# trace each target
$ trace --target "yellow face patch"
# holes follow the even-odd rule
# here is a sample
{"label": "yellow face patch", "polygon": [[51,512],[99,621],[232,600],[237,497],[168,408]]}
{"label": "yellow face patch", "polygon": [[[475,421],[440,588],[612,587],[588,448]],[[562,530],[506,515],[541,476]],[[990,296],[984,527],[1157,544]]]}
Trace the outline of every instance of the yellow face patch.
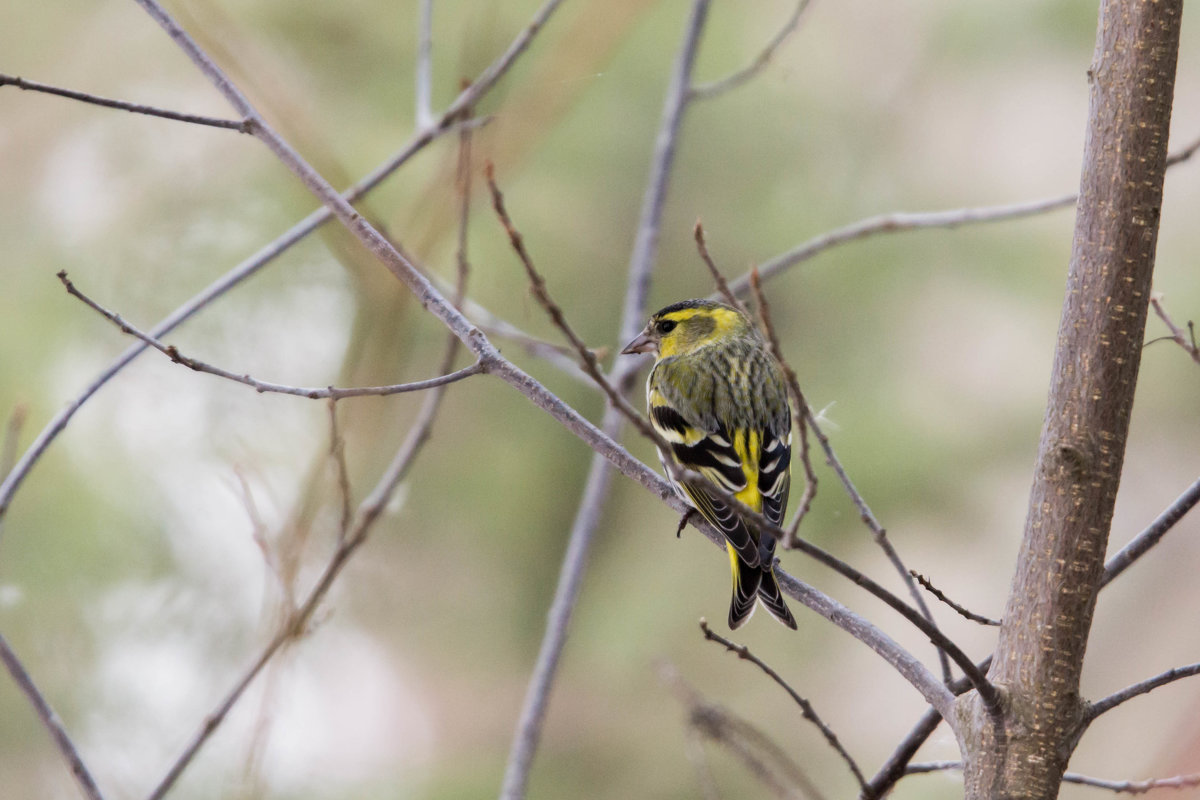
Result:
{"label": "yellow face patch", "polygon": [[652,325],[660,326],[664,323],[675,323],[669,330],[661,332],[659,349],[660,359],[687,353],[739,331],[746,323],[739,313],[731,309],[719,308],[687,308],[665,314],[653,321]]}

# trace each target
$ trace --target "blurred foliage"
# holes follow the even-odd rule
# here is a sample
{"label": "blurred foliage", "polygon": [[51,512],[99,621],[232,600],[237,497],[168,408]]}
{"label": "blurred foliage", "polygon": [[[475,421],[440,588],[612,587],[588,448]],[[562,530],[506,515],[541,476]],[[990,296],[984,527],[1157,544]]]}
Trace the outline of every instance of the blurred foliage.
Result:
{"label": "blurred foliage", "polygon": [[[303,591],[334,546],[337,512],[325,405],[256,393],[181,369],[150,353],[92,399],[32,472],[4,522],[0,542],[0,627],[57,709],[111,797],[143,796],[271,634],[282,589],[263,552],[299,559]],[[261,681],[172,796],[475,798],[495,794],[591,452],[500,381],[480,376],[450,388],[432,437],[395,505],[331,594],[314,633]],[[702,217],[714,254],[730,276],[834,227],[877,213],[1011,202],[1065,193],[1077,185],[1095,4],[818,2],[763,74],[737,92],[693,105],[686,119],[661,234],[651,306],[712,291],[690,237]],[[974,610],[1000,614],[1021,527],[1070,245],[1070,212],[1023,221],[887,236],[833,249],[768,286],[783,344],[847,467],[909,563]],[[0,90],[0,238],[6,245],[0,307],[0,415],[28,408],[20,449],[130,341],[62,291],[53,274],[65,268],[84,291],[146,328],[315,208],[313,199],[250,137],[116,112],[8,88]],[[699,691],[768,730],[833,797],[853,794],[851,776],[773,684],[699,635],[697,617],[723,618],[727,594],[725,558],[692,533],[676,542],[674,514],[618,477],[596,543],[532,779],[530,797],[697,797],[683,708],[657,676],[666,661]],[[490,158],[535,260],[581,334],[613,353],[629,255],[665,89],[689,4],[615,0],[566,4],[479,112],[492,119],[473,139],[477,165]],[[348,185],[396,150],[412,131],[417,2],[178,2],[170,5],[300,151],[337,185]],[[434,374],[445,334],[353,240],[330,225],[168,338],[192,355],[269,380],[308,385],[401,382]],[[199,113],[228,115],[217,95],[133,3],[48,1],[15,8],[0,32],[0,71],[72,88]],[[924,708],[916,694],[864,648],[809,614],[795,637],[761,617],[741,637],[810,698],[870,773]],[[1099,694],[1195,656],[1196,634],[1144,587],[1168,583],[1178,608],[1196,605],[1194,519],[1102,599],[1084,687]],[[1169,343],[1147,349],[1113,542],[1118,547],[1200,473],[1196,431],[1200,371]],[[1196,689],[1184,684],[1119,712],[1125,722],[1090,731],[1072,767],[1114,778],[1195,771]],[[432,272],[453,280],[457,215],[453,136],[425,151],[361,205]],[[539,3],[451,0],[435,3],[434,110],[508,45]],[[533,335],[556,341],[476,184],[469,239],[471,298]],[[0,679],[0,781],[6,797],[75,797],[69,774],[14,685]],[[1195,164],[1169,173],[1156,283],[1178,321],[1200,316]],[[356,502],[365,496],[415,417],[419,396],[348,400],[339,406]],[[791,10],[784,0],[715,4],[701,47],[698,80],[717,78],[749,61]],[[804,534],[893,585],[897,584],[826,468]],[[785,566],[868,615],[923,658],[928,643],[843,581],[788,553]],[[1200,40],[1189,21],[1179,67],[1174,142],[1189,142],[1200,130]],[[499,339],[508,354],[592,420],[603,410],[597,393]],[[723,797],[768,796],[730,755],[706,748]],[[920,776],[903,783],[895,797],[959,797],[954,776]],[[943,624],[982,654],[992,636],[939,611]],[[926,750],[930,759],[957,755],[944,730]],[[629,438],[634,454],[656,464],[648,444]]]}

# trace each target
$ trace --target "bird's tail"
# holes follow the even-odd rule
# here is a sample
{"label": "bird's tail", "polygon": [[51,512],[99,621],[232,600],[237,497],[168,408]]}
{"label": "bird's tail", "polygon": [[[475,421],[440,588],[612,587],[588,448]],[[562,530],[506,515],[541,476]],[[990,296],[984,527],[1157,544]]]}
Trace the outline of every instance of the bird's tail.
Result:
{"label": "bird's tail", "polygon": [[732,597],[729,613],[728,623],[731,630],[735,630],[749,619],[755,610],[756,598],[759,594],[763,571],[757,566],[750,566],[740,558],[732,545],[727,543],[727,549],[730,559],[733,581]]}
{"label": "bird's tail", "polygon": [[783,598],[773,567],[773,558],[760,568],[761,576],[757,591],[757,595],[769,612],[781,623],[793,630],[797,630],[797,624]]}

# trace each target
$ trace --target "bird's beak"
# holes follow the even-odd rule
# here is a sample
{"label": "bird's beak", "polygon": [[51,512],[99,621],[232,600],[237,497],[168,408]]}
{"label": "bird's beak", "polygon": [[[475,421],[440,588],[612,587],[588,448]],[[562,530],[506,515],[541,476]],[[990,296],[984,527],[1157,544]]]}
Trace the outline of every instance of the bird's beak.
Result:
{"label": "bird's beak", "polygon": [[634,354],[651,352],[656,349],[656,344],[650,334],[648,329],[644,330],[621,351],[621,354]]}

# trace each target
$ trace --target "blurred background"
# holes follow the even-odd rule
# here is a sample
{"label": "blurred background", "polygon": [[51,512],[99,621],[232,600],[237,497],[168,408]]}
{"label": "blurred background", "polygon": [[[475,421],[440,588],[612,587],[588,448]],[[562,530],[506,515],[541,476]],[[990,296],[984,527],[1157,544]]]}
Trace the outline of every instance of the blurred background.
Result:
{"label": "blurred background", "polygon": [[[336,544],[339,504],[325,403],[266,394],[186,370],[150,352],[87,403],[20,488],[0,532],[0,628],[56,709],[109,798],[144,797],[272,635],[289,598],[305,593]],[[444,798],[495,797],[591,451],[499,380],[475,378],[450,387],[430,440],[400,492],[319,611],[313,634],[275,660],[179,783],[173,798]],[[651,308],[713,291],[691,237],[701,217],[713,255],[731,277],[822,232],[874,214],[1017,202],[1072,192],[1078,184],[1097,4],[813,1],[798,31],[754,82],[688,111],[661,230]],[[1020,221],[883,236],[831,250],[767,285],[783,344],[845,465],[909,565],[976,612],[1000,616],[1019,544],[1070,248],[1071,210]],[[82,290],[146,329],[316,208],[313,198],[252,138],[6,88],[0,89],[0,417],[23,414],[17,452],[132,341],[64,292],[54,273],[66,269]],[[853,778],[777,685],[700,636],[701,615],[723,633],[729,586],[726,557],[692,531],[675,539],[676,515],[641,488],[618,476],[596,540],[530,784],[530,798],[696,798],[698,751],[725,798],[771,796],[725,749],[697,743],[670,675],[769,733],[829,797],[855,797]],[[480,110],[494,118],[475,138],[476,173],[488,157],[549,287],[589,343],[615,353],[626,271],[663,98],[690,6],[686,1],[567,2]],[[417,1],[181,0],[168,5],[288,138],[333,184],[346,187],[394,153],[413,132]],[[312,386],[396,383],[434,375],[446,334],[381,266],[334,226],[327,226],[167,338],[186,353],[269,381]],[[185,112],[230,116],[220,97],[133,2],[42,2],[9,7],[0,31],[0,72]],[[925,708],[918,694],[863,645],[799,607],[797,636],[761,615],[736,635],[809,698],[870,776]],[[1083,682],[1091,698],[1198,657],[1200,518],[1193,515],[1101,597]],[[1177,346],[1162,342],[1146,350],[1111,548],[1121,547],[1200,474],[1200,371]],[[1200,771],[1200,684],[1183,682],[1108,714],[1088,732],[1071,769],[1105,778],[1134,779]],[[404,167],[363,204],[430,272],[453,279],[457,217],[454,137],[445,137]],[[434,111],[505,48],[538,7],[532,0],[443,0],[434,7]],[[1178,323],[1200,316],[1200,165],[1186,163],[1168,174],[1155,284]],[[557,342],[476,182],[469,242],[471,298],[531,335]],[[0,677],[0,787],[11,798],[76,798],[73,780],[25,699]],[[338,405],[355,503],[368,493],[410,427],[422,397],[405,395]],[[697,80],[716,79],[750,61],[793,10],[790,1],[717,2],[700,43]],[[822,468],[820,491],[801,533],[897,590],[901,587],[828,471]],[[869,617],[932,665],[933,650],[884,605],[797,554],[783,553],[784,567]],[[1185,19],[1171,149],[1200,136],[1200,27]],[[504,352],[595,421],[604,408],[598,392],[500,338]],[[958,774],[906,778],[896,798],[959,798]],[[939,622],[977,658],[989,651],[994,634],[936,608]],[[918,760],[958,757],[943,726]],[[656,464],[651,447],[629,435],[632,452]],[[1152,317],[1147,339],[1167,331]]]}

